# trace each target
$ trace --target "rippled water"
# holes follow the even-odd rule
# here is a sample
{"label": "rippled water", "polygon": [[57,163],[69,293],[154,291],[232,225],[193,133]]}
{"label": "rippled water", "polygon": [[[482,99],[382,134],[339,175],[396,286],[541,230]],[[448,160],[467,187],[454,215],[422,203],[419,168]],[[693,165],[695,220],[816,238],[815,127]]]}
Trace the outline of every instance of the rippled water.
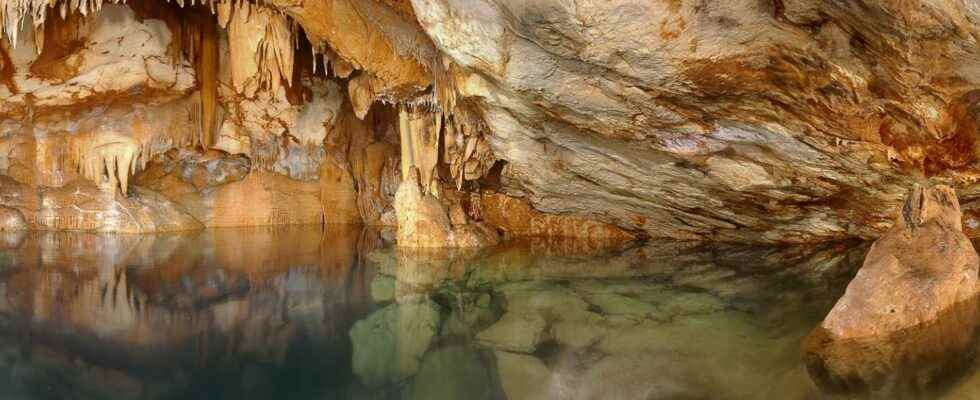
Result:
{"label": "rippled water", "polygon": [[[817,247],[763,248],[659,242],[613,248],[597,243],[566,241],[525,241],[480,251],[398,252],[386,244],[383,233],[358,227],[294,227],[210,231],[186,235],[120,236],[71,233],[17,233],[0,235],[0,399],[775,399],[818,399],[828,397],[815,387],[801,361],[800,342],[831,307],[862,260],[867,246],[836,244]],[[877,397],[980,399],[980,376],[973,365],[928,391],[889,393]]]}

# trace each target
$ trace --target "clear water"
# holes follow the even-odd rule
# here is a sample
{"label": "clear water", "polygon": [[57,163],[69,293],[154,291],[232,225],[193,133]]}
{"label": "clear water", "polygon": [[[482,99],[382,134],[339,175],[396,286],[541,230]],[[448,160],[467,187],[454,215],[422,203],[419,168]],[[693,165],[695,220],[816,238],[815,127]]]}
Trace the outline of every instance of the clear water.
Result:
{"label": "clear water", "polygon": [[[867,245],[834,244],[815,247],[761,248],[657,242],[610,249],[599,243],[567,241],[524,241],[479,251],[399,252],[386,243],[381,232],[358,227],[296,227],[223,230],[177,235],[136,236],[69,233],[0,233],[0,399],[733,399],[827,399],[812,382],[801,360],[800,343],[837,299],[863,258]],[[973,366],[926,392],[890,393],[882,397],[980,399],[980,375]]]}

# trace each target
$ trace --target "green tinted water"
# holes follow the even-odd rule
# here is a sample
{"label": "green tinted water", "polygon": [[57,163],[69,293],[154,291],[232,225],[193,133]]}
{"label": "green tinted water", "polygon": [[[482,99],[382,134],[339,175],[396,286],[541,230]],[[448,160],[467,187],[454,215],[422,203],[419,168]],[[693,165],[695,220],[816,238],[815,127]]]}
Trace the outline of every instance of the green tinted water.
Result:
{"label": "green tinted water", "polygon": [[[120,236],[71,233],[20,233],[0,235],[0,399],[763,399],[825,399],[809,378],[800,358],[800,342],[831,307],[862,260],[866,245],[833,244],[816,247],[763,248],[659,242],[609,248],[597,243],[566,241],[525,241],[479,251],[398,252],[376,231],[357,227],[225,229],[184,235]],[[918,393],[888,393],[887,397],[980,399],[980,374],[966,370],[941,387]]]}

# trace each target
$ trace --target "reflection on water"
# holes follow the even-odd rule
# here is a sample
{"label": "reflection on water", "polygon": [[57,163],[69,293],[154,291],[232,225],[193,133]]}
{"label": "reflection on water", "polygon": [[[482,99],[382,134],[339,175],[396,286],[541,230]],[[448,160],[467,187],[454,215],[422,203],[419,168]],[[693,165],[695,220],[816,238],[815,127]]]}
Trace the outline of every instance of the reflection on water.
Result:
{"label": "reflection on water", "polygon": [[[832,306],[863,257],[867,246],[835,244],[816,247],[764,248],[660,242],[617,248],[597,248],[595,243],[537,240],[472,251],[396,251],[384,242],[380,233],[358,227],[294,227],[221,230],[179,235],[136,236],[59,233],[0,234],[0,396],[5,399],[600,399],[694,398],[717,399],[807,399],[824,397],[808,376],[799,351],[801,341]],[[951,398],[980,398],[976,373],[949,381],[944,392]]]}
{"label": "reflection on water", "polygon": [[978,305],[976,301],[967,301],[956,305],[945,311],[935,320],[882,337],[840,340],[834,340],[827,330],[819,327],[804,340],[804,360],[813,379],[825,392],[846,395],[860,394],[864,396],[889,399],[912,395],[923,398],[935,398],[950,387],[950,381],[961,379],[975,358],[978,316]]}

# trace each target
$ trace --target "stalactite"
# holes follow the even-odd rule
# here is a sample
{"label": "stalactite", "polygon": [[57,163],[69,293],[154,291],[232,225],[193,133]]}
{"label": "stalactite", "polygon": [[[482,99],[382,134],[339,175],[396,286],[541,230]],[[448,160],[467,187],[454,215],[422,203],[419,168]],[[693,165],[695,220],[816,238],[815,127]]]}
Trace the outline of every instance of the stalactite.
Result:
{"label": "stalactite", "polygon": [[365,73],[361,73],[349,81],[348,86],[348,94],[356,116],[363,120],[375,99],[375,94],[372,88],[371,77]]}
{"label": "stalactite", "polygon": [[433,182],[436,177],[436,168],[439,158],[439,140],[443,118],[441,113],[402,107],[399,112],[399,129],[401,144],[402,169],[403,179],[409,177],[409,172],[413,167],[419,170],[423,190],[427,193],[431,193],[434,188]]}
{"label": "stalactite", "polygon": [[200,55],[196,64],[196,74],[201,93],[201,104],[200,117],[201,117],[199,142],[202,148],[206,150],[214,143],[214,138],[217,127],[219,54],[218,41],[218,33],[214,23],[205,23],[201,25]]}
{"label": "stalactite", "polygon": [[71,137],[69,141],[69,164],[75,167],[81,176],[98,184],[108,183],[114,186],[117,185],[123,194],[128,193],[128,178],[145,165],[149,155],[145,147],[134,138],[127,136],[107,134],[84,134]]}
{"label": "stalactite", "polygon": [[292,36],[294,29],[291,22],[283,15],[265,7],[253,6],[243,2],[238,4],[231,12],[228,28],[232,66],[232,83],[237,91],[251,98],[257,90],[263,88],[277,92],[283,81],[292,86],[294,54],[295,50]]}

